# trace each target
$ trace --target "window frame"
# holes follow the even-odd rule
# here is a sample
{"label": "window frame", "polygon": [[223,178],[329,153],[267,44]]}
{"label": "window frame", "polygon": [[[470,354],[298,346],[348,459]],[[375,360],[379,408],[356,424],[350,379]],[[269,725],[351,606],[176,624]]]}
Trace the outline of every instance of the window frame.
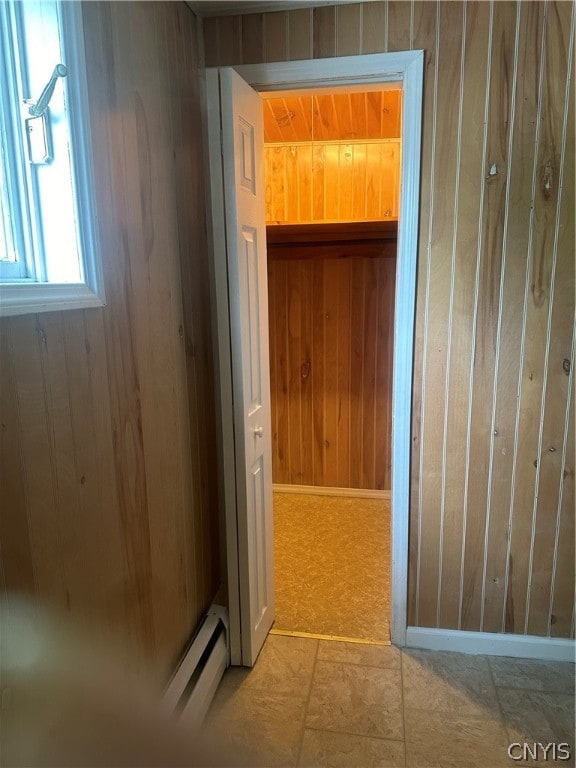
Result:
{"label": "window frame", "polygon": [[[15,278],[13,282],[0,281],[0,316],[10,316],[49,311],[98,307],[105,305],[104,283],[100,254],[92,145],[90,123],[83,22],[81,3],[57,1],[65,63],[75,76],[67,78],[67,96],[70,137],[73,187],[84,281],[77,283],[40,282],[39,278]],[[34,214],[26,203],[16,209],[16,216],[20,218],[19,234],[25,239],[24,257],[29,261],[38,250],[34,246]],[[15,79],[19,76],[14,67],[8,82],[1,90],[12,95],[12,111],[20,107],[14,97]],[[15,142],[14,151],[23,151],[20,137],[8,136]],[[23,174],[19,174],[18,185],[26,184]],[[26,195],[20,195],[20,201],[26,200]],[[2,35],[10,34],[5,30]]]}

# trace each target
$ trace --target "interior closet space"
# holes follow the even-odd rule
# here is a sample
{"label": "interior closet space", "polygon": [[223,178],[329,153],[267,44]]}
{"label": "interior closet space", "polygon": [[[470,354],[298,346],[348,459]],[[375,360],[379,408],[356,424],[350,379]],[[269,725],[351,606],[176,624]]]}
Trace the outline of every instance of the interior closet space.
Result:
{"label": "interior closet space", "polygon": [[390,490],[391,455],[390,451],[396,234],[396,221],[369,223],[272,226],[268,232],[270,357],[274,482],[278,484],[380,490]]}
{"label": "interior closet space", "polygon": [[389,640],[390,588],[390,518],[393,337],[398,211],[401,158],[400,123],[402,92],[396,88],[358,92],[295,92],[264,98],[264,109],[269,327],[276,570],[276,629],[381,642]]}

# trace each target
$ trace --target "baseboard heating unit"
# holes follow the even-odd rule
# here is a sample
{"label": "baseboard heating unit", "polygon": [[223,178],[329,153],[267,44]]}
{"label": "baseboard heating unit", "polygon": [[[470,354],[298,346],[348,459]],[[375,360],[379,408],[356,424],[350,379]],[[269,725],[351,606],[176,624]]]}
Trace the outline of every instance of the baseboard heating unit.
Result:
{"label": "baseboard heating unit", "polygon": [[193,727],[200,726],[208,710],[228,663],[228,625],[226,609],[220,606],[212,605],[191,641],[190,645],[168,686],[163,698],[163,708],[171,715]]}

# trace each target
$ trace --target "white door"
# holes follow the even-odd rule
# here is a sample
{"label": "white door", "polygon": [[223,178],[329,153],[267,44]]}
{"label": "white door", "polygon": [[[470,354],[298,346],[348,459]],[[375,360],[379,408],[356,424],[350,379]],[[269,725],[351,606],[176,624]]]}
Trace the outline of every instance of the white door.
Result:
{"label": "white door", "polygon": [[242,664],[253,666],[274,619],[273,548],[270,390],[269,371],[266,241],[263,151],[263,123],[261,97],[231,68],[220,69],[220,88],[222,131],[223,185],[226,218],[226,245],[228,265],[228,288],[231,336],[238,546],[238,559]]}

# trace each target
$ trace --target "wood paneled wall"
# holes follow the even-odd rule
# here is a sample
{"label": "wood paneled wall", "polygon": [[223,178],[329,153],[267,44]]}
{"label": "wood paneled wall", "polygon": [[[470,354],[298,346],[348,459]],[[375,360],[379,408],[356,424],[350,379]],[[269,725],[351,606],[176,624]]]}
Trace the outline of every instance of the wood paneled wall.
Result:
{"label": "wood paneled wall", "polygon": [[566,2],[402,2],[386,1],[205,20],[206,63],[221,65],[414,49],[425,50],[421,201],[413,411],[409,600],[409,622],[413,625],[566,637],[574,635],[574,420],[573,387],[574,335],[574,4]]}
{"label": "wood paneled wall", "polygon": [[299,254],[311,251],[300,244],[280,249],[271,248],[268,265],[270,365],[273,447],[273,479],[275,483],[390,490],[392,361],[395,276],[395,255],[368,257],[360,255],[359,246],[342,243],[331,247],[335,254],[332,258],[313,255],[299,259]]}
{"label": "wood paneled wall", "polygon": [[265,150],[266,197],[266,219],[268,223],[283,223],[368,220],[398,217],[400,170],[400,141],[381,142],[316,142],[312,144],[266,145]]}
{"label": "wood paneled wall", "polygon": [[220,584],[215,465],[213,381],[207,261],[203,219],[204,201],[196,18],[184,3],[86,3],[83,7],[95,165],[99,230],[107,303],[103,309],[41,313],[1,321],[1,521],[2,589],[29,594],[73,619],[90,622],[101,637],[120,636],[126,653],[164,683]]}

